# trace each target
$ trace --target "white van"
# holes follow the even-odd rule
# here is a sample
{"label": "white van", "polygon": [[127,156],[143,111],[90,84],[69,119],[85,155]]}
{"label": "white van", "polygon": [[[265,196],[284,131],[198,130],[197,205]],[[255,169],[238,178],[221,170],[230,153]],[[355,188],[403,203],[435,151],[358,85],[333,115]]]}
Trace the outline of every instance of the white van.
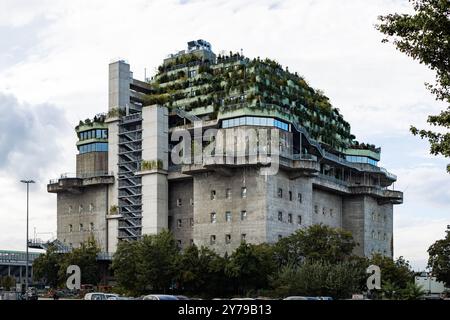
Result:
{"label": "white van", "polygon": [[91,292],[93,293],[88,293],[84,296],[84,300],[107,300],[107,296],[103,293],[99,292]]}

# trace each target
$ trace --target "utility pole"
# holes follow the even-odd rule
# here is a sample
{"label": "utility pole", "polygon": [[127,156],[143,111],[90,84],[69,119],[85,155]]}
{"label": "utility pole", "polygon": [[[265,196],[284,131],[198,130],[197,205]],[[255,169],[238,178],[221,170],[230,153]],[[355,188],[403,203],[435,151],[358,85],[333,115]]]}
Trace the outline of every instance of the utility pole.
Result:
{"label": "utility pole", "polygon": [[28,289],[28,277],[29,271],[28,273],[29,253],[28,247],[29,237],[29,184],[34,183],[36,182],[32,180],[22,180],[19,182],[25,183],[27,186],[27,205],[26,224],[26,268],[25,287],[25,294],[27,293]]}

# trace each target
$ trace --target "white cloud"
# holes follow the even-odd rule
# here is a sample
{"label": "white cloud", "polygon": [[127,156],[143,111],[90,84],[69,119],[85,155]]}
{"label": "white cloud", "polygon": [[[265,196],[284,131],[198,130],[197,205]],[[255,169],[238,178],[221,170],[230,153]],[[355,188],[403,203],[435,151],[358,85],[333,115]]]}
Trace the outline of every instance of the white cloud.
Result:
{"label": "white cloud", "polygon": [[[45,23],[34,25],[36,39],[20,52],[26,52],[21,60],[0,71],[0,91],[14,94],[19,100],[28,102],[30,111],[40,104],[47,103],[63,108],[72,127],[80,120],[107,109],[107,65],[113,58],[122,57],[130,61],[135,77],[143,79],[145,67],[149,76],[167,54],[183,49],[189,40],[202,38],[211,42],[216,52],[243,49],[245,55],[252,57],[270,57],[304,76],[313,87],[322,89],[342,112],[360,141],[380,141],[387,164],[392,165],[399,178],[398,186],[405,189],[405,204],[395,208],[400,227],[407,216],[411,224],[405,229],[396,229],[396,252],[411,253],[416,260],[427,255],[423,248],[428,246],[431,238],[421,238],[419,246],[408,235],[407,230],[424,226],[422,218],[432,213],[434,222],[448,217],[449,207],[448,178],[441,161],[426,156],[429,146],[418,141],[413,153],[403,148],[410,124],[423,125],[428,114],[436,113],[442,107],[424,87],[424,81],[433,81],[433,72],[399,52],[391,44],[381,44],[382,36],[374,28],[378,15],[394,12],[410,12],[411,7],[408,1],[377,0],[371,1],[345,0],[300,1],[296,0],[276,1],[263,0],[173,1],[160,0],[110,1],[89,0],[77,1],[19,1],[5,0],[0,3],[0,37],[4,37],[1,26],[24,27],[43,19]],[[74,170],[75,135],[66,132],[57,138],[64,147],[62,161],[52,164],[49,175]],[[50,195],[42,195],[41,206],[35,213],[47,217],[54,212],[54,198]],[[2,199],[10,210],[21,210],[13,204],[17,199]],[[46,231],[54,227],[54,218],[40,227]],[[2,184],[0,194],[10,194],[9,190]],[[8,246],[10,242],[0,239],[0,247]],[[391,139],[397,143],[385,149]],[[14,55],[6,49],[5,55]],[[427,230],[438,227],[433,224]]]}

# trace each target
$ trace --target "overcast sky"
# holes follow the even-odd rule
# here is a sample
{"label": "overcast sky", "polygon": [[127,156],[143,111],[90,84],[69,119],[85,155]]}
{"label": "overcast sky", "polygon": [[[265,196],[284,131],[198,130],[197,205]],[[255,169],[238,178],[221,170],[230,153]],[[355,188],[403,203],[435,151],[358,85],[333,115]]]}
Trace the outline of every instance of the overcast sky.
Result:
{"label": "overcast sky", "polygon": [[424,81],[433,81],[435,75],[425,67],[399,52],[392,45],[381,43],[382,36],[373,28],[378,15],[396,12],[411,12],[410,4],[405,0],[324,0],[312,1],[302,0],[270,1],[263,0],[171,1],[94,1],[0,0],[0,249],[25,249],[25,186],[18,181],[22,178],[33,178],[38,182],[31,189],[30,236],[36,230],[39,237],[46,239],[56,235],[56,195],[46,193],[46,182],[62,173],[75,171],[76,138],[73,127],[81,120],[107,110],[108,62],[124,57],[130,64],[135,78],[143,79],[145,67],[149,77],[166,55],[186,48],[186,41],[202,38],[210,42],[216,53],[242,50],[249,57],[269,57],[305,77],[313,87],[321,89],[341,111],[358,140],[382,146],[382,166],[399,176],[395,188],[404,192],[404,204],[394,207],[394,255],[410,260],[415,269],[425,268],[428,256],[426,250],[436,240],[444,237],[446,225],[450,223],[450,176],[445,173],[446,159],[429,155],[427,143],[411,136],[408,130],[410,124],[424,126],[427,115],[438,112],[443,107],[424,87]]}

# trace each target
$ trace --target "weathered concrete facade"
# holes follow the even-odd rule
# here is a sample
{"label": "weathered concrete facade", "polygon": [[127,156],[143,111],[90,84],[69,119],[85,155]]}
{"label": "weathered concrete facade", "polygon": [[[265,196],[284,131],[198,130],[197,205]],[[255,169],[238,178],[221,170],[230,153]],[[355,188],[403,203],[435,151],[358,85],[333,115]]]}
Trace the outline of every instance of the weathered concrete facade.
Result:
{"label": "weathered concrete facade", "polygon": [[[147,234],[156,234],[167,228],[172,231],[179,247],[184,248],[192,244],[209,247],[222,254],[231,252],[243,241],[250,243],[273,243],[299,229],[316,224],[322,224],[351,231],[358,245],[355,249],[356,254],[367,257],[376,252],[389,256],[393,256],[393,205],[403,202],[402,192],[387,189],[396,180],[396,176],[377,166],[380,150],[333,150],[311,138],[307,130],[292,118],[281,114],[273,106],[265,109],[248,108],[244,105],[245,97],[239,96],[242,105],[234,105],[229,112],[215,113],[212,106],[200,107],[189,112],[174,104],[169,107],[156,104],[146,105],[146,95],[153,92],[155,86],[132,78],[129,65],[122,60],[110,64],[108,114],[99,129],[107,128],[107,152],[98,152],[95,146],[90,147],[92,137],[81,141],[80,145],[87,145],[77,156],[77,174],[75,178],[63,177],[48,184],[48,191],[57,193],[58,239],[75,248],[92,234],[105,252],[114,252],[120,241],[136,240]],[[177,150],[177,139],[171,139],[182,131],[183,140],[200,138],[204,147],[210,139],[203,137],[208,128],[217,130],[211,155],[194,162],[180,163],[175,161],[173,150]],[[155,87],[166,86],[175,75],[182,74],[182,81],[197,81],[200,68],[194,64],[178,68],[175,63],[181,54],[166,61],[172,64],[165,81]],[[184,157],[189,157],[198,145],[188,140],[188,148],[183,149]],[[208,53],[209,64],[214,64],[215,54]],[[275,164],[276,171],[270,173],[266,168]],[[194,100],[195,92],[191,92],[192,96],[184,100]],[[86,124],[79,130],[90,130]],[[215,73],[211,70],[208,77]]]}

